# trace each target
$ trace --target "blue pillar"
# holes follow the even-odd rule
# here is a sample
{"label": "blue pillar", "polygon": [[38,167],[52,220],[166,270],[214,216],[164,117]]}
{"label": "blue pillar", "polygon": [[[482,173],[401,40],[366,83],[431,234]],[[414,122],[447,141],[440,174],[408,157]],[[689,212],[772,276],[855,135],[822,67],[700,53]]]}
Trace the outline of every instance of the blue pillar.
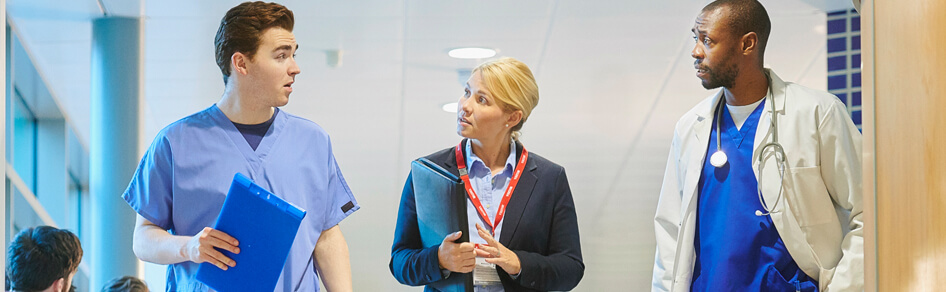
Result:
{"label": "blue pillar", "polygon": [[99,291],[108,280],[125,275],[137,276],[139,263],[132,249],[135,213],[120,197],[135,171],[139,157],[139,112],[141,64],[140,23],[139,18],[116,17],[94,19],[92,33],[91,84],[91,127],[90,158],[91,234],[88,252],[91,256],[91,291]]}

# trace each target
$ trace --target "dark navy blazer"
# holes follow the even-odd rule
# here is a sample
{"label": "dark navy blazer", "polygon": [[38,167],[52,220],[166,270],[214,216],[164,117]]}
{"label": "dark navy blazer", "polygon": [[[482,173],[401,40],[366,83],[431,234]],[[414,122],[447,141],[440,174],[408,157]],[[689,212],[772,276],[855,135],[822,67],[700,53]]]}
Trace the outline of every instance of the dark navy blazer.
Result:
{"label": "dark navy blazer", "polygon": [[[572,290],[583,277],[585,267],[582,260],[576,211],[564,168],[540,156],[530,152],[523,174],[508,204],[499,241],[505,247],[515,252],[521,262],[521,270],[518,279],[512,278],[497,265],[497,270],[506,291],[529,291]],[[423,248],[418,228],[413,186],[409,175],[402,193],[390,263],[391,272],[400,283],[413,286],[426,285],[443,279],[438,259],[439,245],[428,248]],[[426,158],[458,176],[454,147],[432,153]],[[521,154],[523,146],[516,142],[517,158]],[[436,290],[428,286],[425,291]],[[456,216],[468,216],[465,212]]]}

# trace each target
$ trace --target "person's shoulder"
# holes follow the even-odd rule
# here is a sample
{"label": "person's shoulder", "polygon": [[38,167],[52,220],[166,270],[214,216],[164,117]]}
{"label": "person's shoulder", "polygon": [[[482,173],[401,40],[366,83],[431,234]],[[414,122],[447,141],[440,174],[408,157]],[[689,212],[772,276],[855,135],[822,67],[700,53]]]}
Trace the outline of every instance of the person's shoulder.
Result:
{"label": "person's shoulder", "polygon": [[814,89],[798,84],[790,82],[786,82],[785,90],[786,98],[785,108],[787,112],[795,116],[804,117],[812,117],[818,122],[843,115],[847,115],[847,109],[845,104],[835,95],[821,90]]}
{"label": "person's shoulder", "polygon": [[794,102],[804,104],[808,104],[822,107],[833,106],[838,103],[840,103],[840,99],[836,96],[828,92],[811,88],[806,86],[791,82],[785,82],[785,89],[787,97],[791,99]]}
{"label": "person's shoulder", "polygon": [[678,119],[675,125],[675,132],[680,132],[691,127],[694,122],[700,117],[700,113],[704,113],[708,109],[712,109],[716,100],[721,93],[721,90],[717,90],[705,97],[681,116]]}
{"label": "person's shoulder", "polygon": [[449,147],[432,153],[425,156],[421,157],[436,163],[445,162],[451,159],[455,159],[455,146],[453,147]]}
{"label": "person's shoulder", "polygon": [[546,171],[557,172],[564,170],[564,167],[544,157],[537,153],[533,152],[529,152],[529,159],[534,162],[537,168],[542,169]]}
{"label": "person's shoulder", "polygon": [[285,115],[287,123],[292,126],[294,130],[303,131],[307,135],[315,135],[323,137],[327,137],[328,135],[327,131],[317,123],[308,119],[292,114],[285,110],[280,109],[280,114]]}
{"label": "person's shoulder", "polygon": [[207,125],[212,122],[212,117],[209,111],[213,109],[213,107],[208,108],[191,114],[169,124],[160,130],[154,139],[162,139],[175,138],[190,130],[207,128]]}

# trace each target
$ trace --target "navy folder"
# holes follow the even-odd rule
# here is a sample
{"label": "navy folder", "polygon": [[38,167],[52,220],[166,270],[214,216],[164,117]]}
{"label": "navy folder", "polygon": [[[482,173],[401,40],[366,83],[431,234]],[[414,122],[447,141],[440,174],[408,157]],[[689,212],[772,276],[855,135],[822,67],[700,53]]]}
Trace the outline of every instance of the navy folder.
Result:
{"label": "navy folder", "polygon": [[[462,180],[458,177],[425,158],[412,161],[411,168],[412,185],[414,190],[417,221],[422,243],[425,248],[441,244],[446,236],[457,231],[463,231],[463,235],[455,242],[469,242],[469,235],[467,215],[466,195]],[[439,291],[454,292],[473,291],[473,280],[472,273],[453,273],[447,278],[428,285]]]}
{"label": "navy folder", "polygon": [[288,256],[290,249],[306,211],[301,209],[269,192],[238,172],[234,178],[220,213],[217,218],[213,228],[225,232],[239,241],[240,254],[234,254],[226,250],[217,249],[236,262],[236,266],[225,271],[209,263],[200,263],[195,278],[217,291],[273,291]]}

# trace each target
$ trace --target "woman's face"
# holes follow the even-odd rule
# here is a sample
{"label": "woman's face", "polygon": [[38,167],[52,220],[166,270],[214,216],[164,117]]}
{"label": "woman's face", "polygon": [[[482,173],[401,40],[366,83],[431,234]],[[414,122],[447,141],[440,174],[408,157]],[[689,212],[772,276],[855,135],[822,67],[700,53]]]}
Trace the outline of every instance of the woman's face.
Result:
{"label": "woman's face", "polygon": [[513,117],[514,113],[506,113],[500,106],[485,86],[479,71],[473,73],[465,86],[464,93],[459,99],[458,106],[457,133],[463,137],[472,139],[483,140],[501,139],[510,135],[510,129],[515,125],[510,123],[514,118],[517,123],[518,119]]}

